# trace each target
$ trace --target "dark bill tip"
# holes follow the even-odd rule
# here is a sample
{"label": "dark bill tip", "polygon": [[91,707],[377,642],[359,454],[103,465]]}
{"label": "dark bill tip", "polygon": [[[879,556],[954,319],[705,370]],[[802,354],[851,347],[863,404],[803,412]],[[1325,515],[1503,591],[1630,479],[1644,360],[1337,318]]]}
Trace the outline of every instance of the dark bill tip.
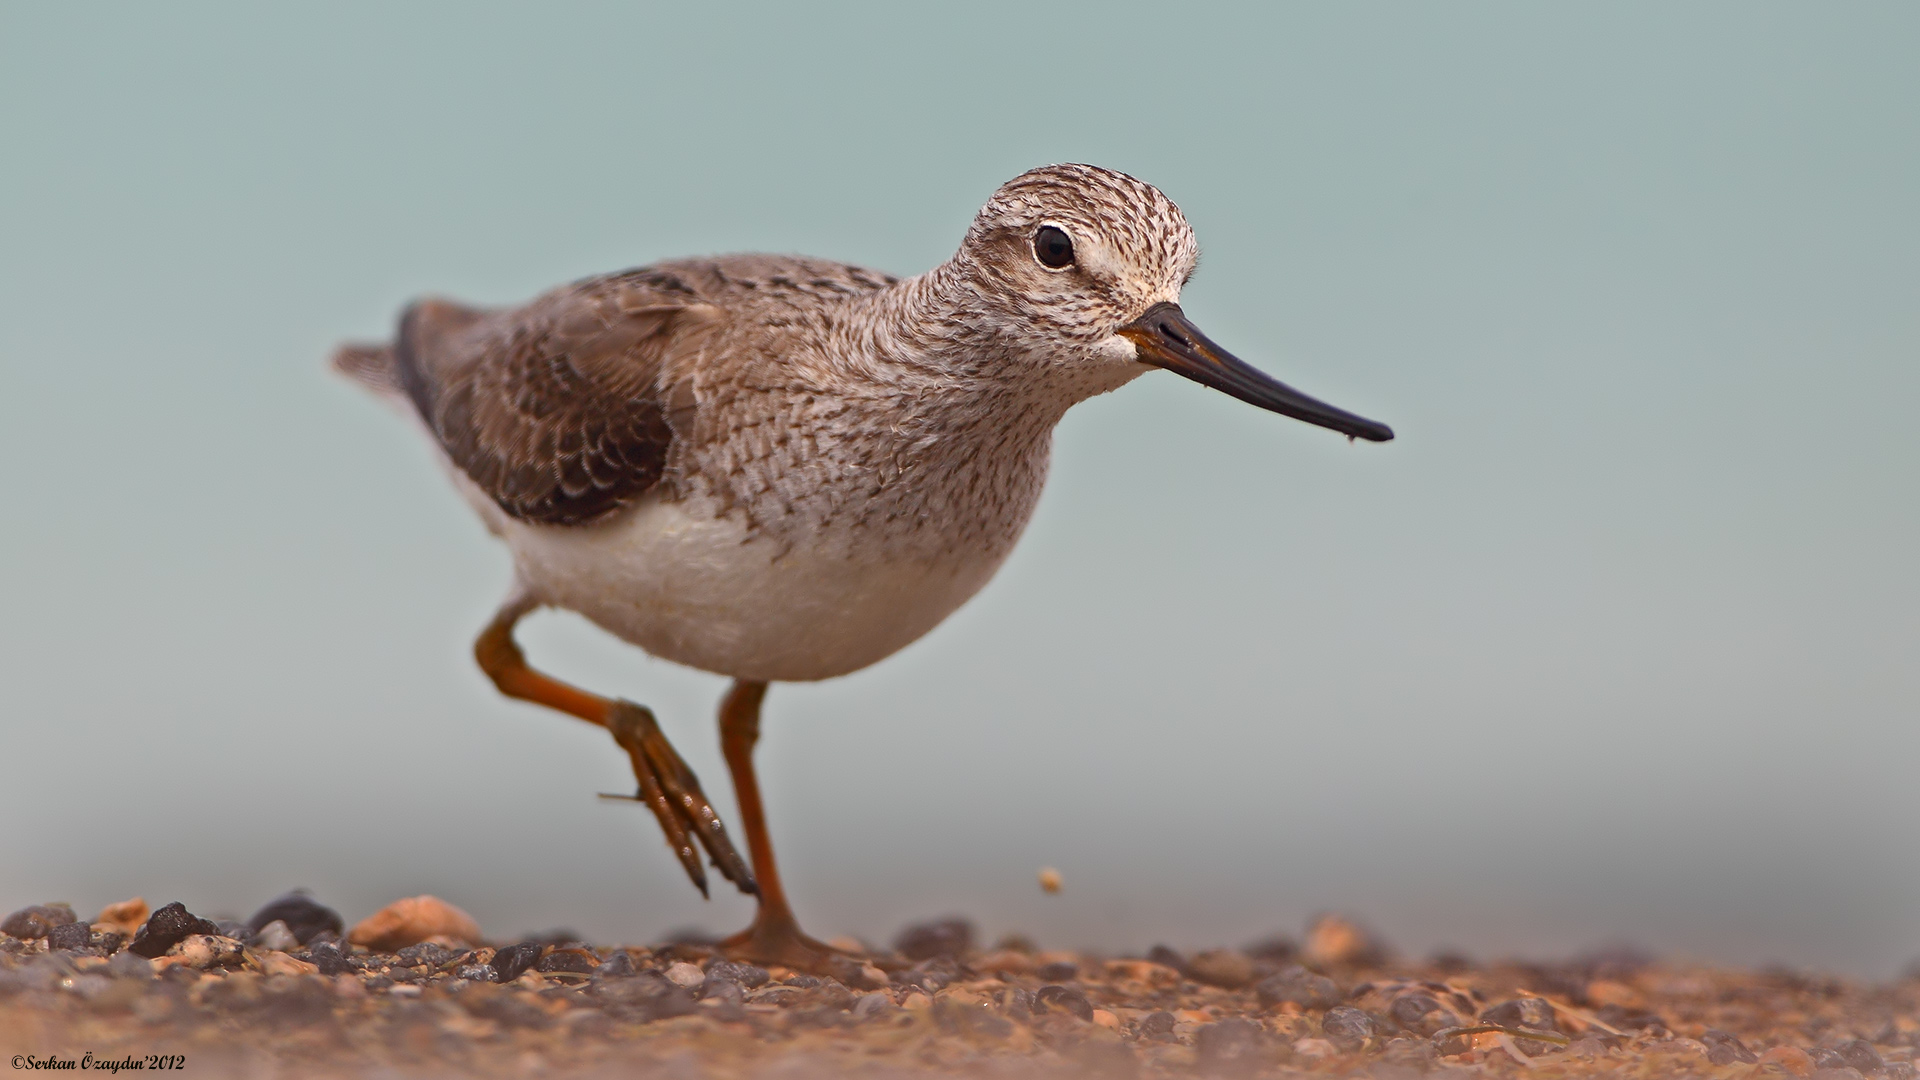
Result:
{"label": "dark bill tip", "polygon": [[1177,303],[1159,303],[1118,332],[1134,342],[1141,362],[1165,369],[1259,407],[1357,438],[1377,442],[1391,441],[1395,435],[1389,426],[1329,405],[1277,381],[1218,346],[1187,319]]}

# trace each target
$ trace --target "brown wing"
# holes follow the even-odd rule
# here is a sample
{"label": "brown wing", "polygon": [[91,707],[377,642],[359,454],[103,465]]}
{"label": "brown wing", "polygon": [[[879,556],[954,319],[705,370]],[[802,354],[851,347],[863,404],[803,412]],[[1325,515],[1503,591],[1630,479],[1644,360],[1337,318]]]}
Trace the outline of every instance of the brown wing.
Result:
{"label": "brown wing", "polygon": [[659,482],[673,438],[664,375],[669,355],[714,322],[719,311],[682,291],[659,287],[640,274],[585,282],[550,294],[521,309],[488,313],[436,300],[415,304],[403,316],[394,352],[395,375],[456,465],[515,518],[550,524],[577,524],[594,520],[632,502]]}

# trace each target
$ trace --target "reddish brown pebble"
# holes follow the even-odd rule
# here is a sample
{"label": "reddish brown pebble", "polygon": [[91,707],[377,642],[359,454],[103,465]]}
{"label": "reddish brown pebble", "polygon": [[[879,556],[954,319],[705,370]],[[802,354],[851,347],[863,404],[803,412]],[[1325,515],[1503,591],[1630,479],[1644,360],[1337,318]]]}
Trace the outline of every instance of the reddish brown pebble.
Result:
{"label": "reddish brown pebble", "polygon": [[421,895],[396,901],[357,924],[349,934],[349,943],[382,952],[390,952],[434,938],[442,938],[469,945],[477,943],[481,936],[480,928],[472,917],[459,908],[431,895]]}

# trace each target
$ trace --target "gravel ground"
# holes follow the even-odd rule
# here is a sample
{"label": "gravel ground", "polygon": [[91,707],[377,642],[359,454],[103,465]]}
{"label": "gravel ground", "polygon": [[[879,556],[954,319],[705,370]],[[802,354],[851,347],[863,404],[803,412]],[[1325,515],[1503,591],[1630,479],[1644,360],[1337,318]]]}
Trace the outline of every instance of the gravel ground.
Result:
{"label": "gravel ground", "polygon": [[203,920],[175,904],[152,913],[116,904],[90,925],[53,905],[8,916],[0,940],[0,1054],[21,1069],[118,1065],[201,1076],[630,1076],[1006,1076],[1411,1076],[1912,1078],[1920,1034],[1920,977],[1877,986],[1782,971],[1751,972],[1673,965],[1621,953],[1546,964],[1395,961],[1354,923],[1324,918],[1301,939],[1184,955],[1159,947],[1138,958],[1042,951],[1017,938],[982,947],[957,919],[915,927],[829,978],[731,963],[702,943],[605,947],[552,938],[476,948],[441,937],[393,949],[352,944],[375,919],[343,935],[339,917],[306,897],[288,896],[244,923]]}

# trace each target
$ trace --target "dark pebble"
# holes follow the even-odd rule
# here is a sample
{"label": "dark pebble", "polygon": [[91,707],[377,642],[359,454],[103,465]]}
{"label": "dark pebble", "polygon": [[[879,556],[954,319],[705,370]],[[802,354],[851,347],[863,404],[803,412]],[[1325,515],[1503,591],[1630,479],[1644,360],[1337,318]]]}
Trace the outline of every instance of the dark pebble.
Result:
{"label": "dark pebble", "polygon": [[1375,1030],[1373,1020],[1365,1011],[1349,1006],[1337,1006],[1329,1009],[1321,1024],[1322,1031],[1331,1042],[1341,1049],[1350,1051],[1360,1048],[1373,1036]]}
{"label": "dark pebble", "polygon": [[477,964],[460,967],[456,972],[456,978],[472,981],[483,982],[499,982],[496,969],[489,964]]}
{"label": "dark pebble", "polygon": [[1880,1073],[1886,1068],[1886,1062],[1871,1044],[1863,1039],[1854,1039],[1835,1048],[1846,1065],[1869,1075]]}
{"label": "dark pebble", "polygon": [[1608,1004],[1596,1010],[1595,1015],[1604,1023],[1612,1027],[1629,1030],[1641,1030],[1658,1027],[1665,1027],[1663,1019],[1656,1014],[1642,1010],[1629,1010],[1617,1004]]}
{"label": "dark pebble", "polygon": [[959,967],[951,958],[939,957],[921,962],[905,972],[894,973],[893,980],[907,986],[917,986],[932,994],[948,986],[959,978]]}
{"label": "dark pebble", "polygon": [[783,981],[785,985],[806,989],[820,986],[824,984],[825,980],[809,974],[796,974]]}
{"label": "dark pebble", "polygon": [[538,960],[535,970],[545,973],[568,973],[591,974],[599,965],[598,957],[590,950],[579,946],[567,946],[552,949]]}
{"label": "dark pebble", "polygon": [[1206,1025],[1196,1031],[1195,1042],[1196,1062],[1201,1073],[1219,1075],[1245,1075],[1254,1071],[1260,1063],[1265,1034],[1258,1024],[1242,1018],[1234,1018]]}
{"label": "dark pebble", "polygon": [[1184,975],[1187,971],[1188,966],[1186,958],[1180,953],[1165,945],[1155,945],[1149,951],[1146,957],[1148,961],[1174,969]]}
{"label": "dark pebble", "polygon": [[397,963],[410,967],[423,965],[432,968],[437,969],[463,956],[463,952],[430,942],[424,942],[402,948],[395,954]]}
{"label": "dark pebble", "polygon": [[102,955],[110,956],[119,952],[129,940],[128,936],[117,931],[108,930],[93,933],[90,938],[90,946]]}
{"label": "dark pebble", "polygon": [[909,926],[899,934],[894,943],[895,950],[908,959],[918,961],[937,957],[960,958],[971,950],[974,937],[974,927],[964,918],[953,917]]}
{"label": "dark pebble", "polygon": [[1171,1011],[1159,1010],[1142,1017],[1137,1023],[1137,1032],[1139,1037],[1157,1041],[1172,1041],[1176,1038],[1174,1031],[1177,1019]]}
{"label": "dark pebble", "polygon": [[1345,999],[1335,981],[1294,964],[1255,985],[1255,989],[1262,1006],[1273,1007],[1284,1002],[1292,1002],[1309,1009],[1326,1009],[1338,1004]]}
{"label": "dark pebble", "polygon": [[595,969],[594,975],[604,978],[625,978],[637,974],[640,969],[635,966],[630,953],[623,949],[614,950],[612,956]]}
{"label": "dark pebble", "polygon": [[1479,1019],[1483,1022],[1510,1028],[1522,1028],[1547,1032],[1557,1032],[1553,1008],[1544,1000],[1534,996],[1509,1000],[1492,1006],[1480,1012]]}
{"label": "dark pebble", "polygon": [[769,972],[764,968],[755,965],[726,960],[716,960],[705,969],[709,978],[724,978],[738,983],[746,989],[756,989],[767,984],[770,978]]}
{"label": "dark pebble", "polygon": [[192,914],[178,901],[168,904],[153,913],[136,934],[129,947],[133,952],[151,959],[161,956],[185,938],[194,935],[219,935],[221,930],[215,923]]}
{"label": "dark pebble", "polygon": [[1757,1064],[1757,1055],[1738,1038],[1730,1033],[1715,1029],[1709,1029],[1701,1037],[1701,1042],[1707,1047],[1709,1060],[1713,1065],[1727,1065],[1735,1063]]}
{"label": "dark pebble", "polygon": [[357,966],[351,957],[351,953],[343,949],[336,943],[322,943],[312,946],[309,952],[309,962],[313,963],[322,975],[333,976],[354,971]]}
{"label": "dark pebble", "polygon": [[1044,982],[1053,983],[1062,983],[1075,979],[1079,972],[1077,964],[1070,962],[1060,961],[1045,964],[1035,969],[1035,975]]}
{"label": "dark pebble", "polygon": [[1083,993],[1075,989],[1059,985],[1046,985],[1033,992],[1034,1010],[1038,1012],[1056,1008],[1070,1013],[1085,1021],[1091,1021],[1093,1012],[1092,1005]]}
{"label": "dark pebble", "polygon": [[710,973],[700,987],[697,995],[700,1000],[712,999],[735,1004],[744,1003],[745,989],[742,984],[732,979]]}
{"label": "dark pebble", "polygon": [[502,983],[511,982],[529,969],[538,961],[545,946],[539,942],[527,941],[504,947],[497,951],[490,963],[496,969],[496,981]]}
{"label": "dark pebble", "polygon": [[340,914],[319,903],[303,890],[296,889],[268,903],[253,914],[247,921],[246,926],[256,934],[269,923],[278,920],[285,924],[300,944],[311,945],[320,933],[329,933],[337,939],[344,931],[344,924]]}
{"label": "dark pebble", "polygon": [[47,936],[54,927],[77,923],[77,918],[70,905],[59,903],[46,905],[33,905],[9,914],[4,920],[0,920],[0,932],[21,940],[35,940]]}
{"label": "dark pebble", "polygon": [[50,949],[79,950],[88,950],[91,944],[92,932],[90,926],[79,922],[71,922],[53,927],[46,934]]}
{"label": "dark pebble", "polygon": [[1274,936],[1257,942],[1242,949],[1243,953],[1256,961],[1263,960],[1279,964],[1284,964],[1294,960],[1298,952],[1298,946],[1290,937]]}
{"label": "dark pebble", "polygon": [[145,980],[154,978],[155,972],[152,960],[129,951],[122,951],[113,955],[106,966],[107,973],[112,977]]}

